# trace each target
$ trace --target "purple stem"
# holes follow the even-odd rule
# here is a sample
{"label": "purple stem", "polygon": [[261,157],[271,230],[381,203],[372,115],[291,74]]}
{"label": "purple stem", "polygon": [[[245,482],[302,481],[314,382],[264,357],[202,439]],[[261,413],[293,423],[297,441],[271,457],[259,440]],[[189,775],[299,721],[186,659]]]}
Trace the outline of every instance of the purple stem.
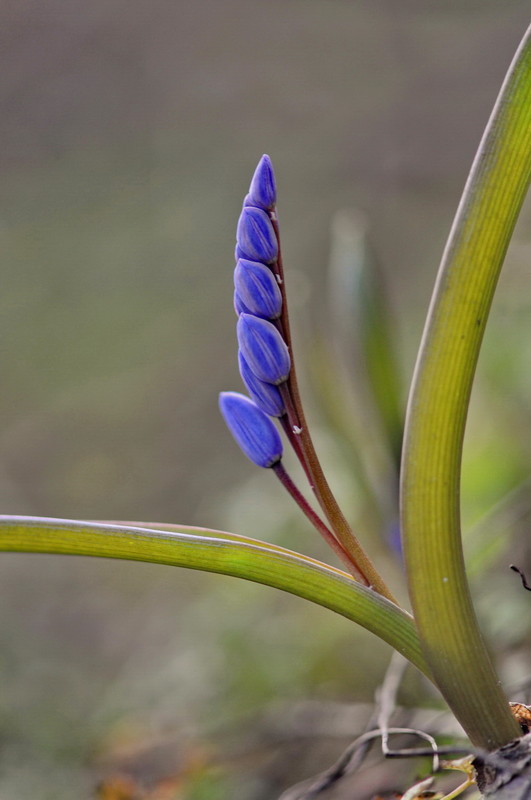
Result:
{"label": "purple stem", "polygon": [[[282,294],[282,312],[278,324],[289,350],[291,359],[291,369],[287,380],[283,386],[284,393],[290,396],[290,406],[293,410],[290,415],[299,431],[297,435],[297,447],[293,443],[293,430],[288,436],[303,467],[316,497],[332,528],[334,543],[340,542],[343,552],[348,554],[351,573],[357,575],[359,581],[396,603],[395,598],[363,549],[342,512],[329,486],[317,456],[306,422],[296,376],[287,305],[280,237],[276,208],[268,211],[278,243],[278,259],[269,266],[277,278]],[[335,545],[330,543],[335,550]]]}
{"label": "purple stem", "polygon": [[366,584],[366,581],[364,576],[353,563],[349,555],[334,535],[311,507],[286,471],[281,461],[278,461],[272,468],[277,477],[310,521],[327,543],[335,552],[353,576],[357,581]]}

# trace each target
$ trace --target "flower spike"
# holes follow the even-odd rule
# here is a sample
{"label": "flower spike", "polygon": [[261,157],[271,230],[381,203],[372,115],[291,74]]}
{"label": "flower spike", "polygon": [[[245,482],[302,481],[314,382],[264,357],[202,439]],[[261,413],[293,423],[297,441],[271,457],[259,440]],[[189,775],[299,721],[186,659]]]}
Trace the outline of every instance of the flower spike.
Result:
{"label": "flower spike", "polygon": [[260,380],[277,385],[283,383],[289,375],[291,364],[288,348],[278,331],[272,323],[250,314],[242,313],[239,317],[237,325],[237,336],[240,349],[251,370]]}
{"label": "flower spike", "polygon": [[268,214],[260,208],[247,206],[242,209],[237,228],[237,256],[267,264],[275,261],[278,254],[278,244],[274,229]]}
{"label": "flower spike", "polygon": [[232,392],[221,392],[219,398],[219,404],[220,410],[229,429],[235,440],[246,456],[257,465],[264,468],[271,468],[280,461],[283,451],[282,443],[279,433],[271,420],[257,406],[254,402],[240,393]]}
{"label": "flower spike", "polygon": [[[270,466],[312,523],[349,568],[355,578],[394,602],[393,596],[361,547],[330,489],[316,454],[306,422],[291,354],[291,338],[278,225],[275,209],[276,201],[275,179],[270,159],[264,155],[257,166],[238,221],[235,254],[236,259],[234,304],[238,316],[237,331],[241,375],[254,401],[234,393],[223,393],[220,398],[220,409],[236,440],[250,459],[261,466]],[[284,470],[280,457],[282,452],[279,437],[270,417],[276,416],[302,466],[327,521],[320,518],[300,493]]]}

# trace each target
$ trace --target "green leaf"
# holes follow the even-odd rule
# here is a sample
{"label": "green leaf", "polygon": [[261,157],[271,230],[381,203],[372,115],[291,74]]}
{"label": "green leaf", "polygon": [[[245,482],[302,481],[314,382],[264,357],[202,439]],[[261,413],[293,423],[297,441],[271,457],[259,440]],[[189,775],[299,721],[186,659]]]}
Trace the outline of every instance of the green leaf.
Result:
{"label": "green leaf", "polygon": [[278,588],[330,609],[359,624],[390,644],[423,672],[429,675],[420,647],[413,620],[408,613],[377,593],[351,579],[346,573],[308,557],[277,546],[224,532],[180,526],[157,525],[148,523],[118,524],[16,516],[0,516],[0,551],[50,553],[123,559],[165,564],[234,576]]}
{"label": "green leaf", "polygon": [[360,384],[364,384],[365,401],[370,404],[371,414],[379,418],[380,426],[395,466],[399,468],[403,429],[403,415],[400,371],[395,354],[396,332],[387,294],[384,277],[371,246],[367,222],[363,215],[352,211],[344,210],[335,215],[332,231],[332,248],[329,271],[329,287],[331,315],[336,333],[337,345],[350,368],[352,361],[356,368],[352,377],[356,394],[360,394]]}
{"label": "green leaf", "polygon": [[426,658],[444,697],[476,747],[495,749],[519,735],[477,623],[466,577],[461,539],[459,498],[462,446],[471,389],[484,329],[502,263],[529,184],[531,169],[531,35],[528,31],[511,65],[475,159],[444,254],[421,345],[410,396],[405,435],[402,481],[402,529],[411,600]]}

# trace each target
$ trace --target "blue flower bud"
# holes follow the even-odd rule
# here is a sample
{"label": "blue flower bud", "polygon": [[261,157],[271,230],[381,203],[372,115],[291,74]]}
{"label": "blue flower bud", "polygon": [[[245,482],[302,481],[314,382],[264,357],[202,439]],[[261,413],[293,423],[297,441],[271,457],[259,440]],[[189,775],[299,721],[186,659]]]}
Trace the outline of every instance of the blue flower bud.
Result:
{"label": "blue flower bud", "polygon": [[283,451],[281,438],[274,424],[257,406],[253,401],[241,394],[234,392],[221,392],[219,398],[219,406],[223,417],[230,431],[237,443],[248,458],[259,466],[266,468],[271,467],[281,459]]}
{"label": "blue flower bud", "polygon": [[260,380],[277,385],[285,381],[288,377],[291,365],[288,348],[279,332],[271,322],[242,312],[239,317],[237,325],[237,336],[240,349],[251,370]]}
{"label": "blue flower bud", "polygon": [[282,295],[276,279],[271,270],[262,263],[243,259],[239,259],[234,272],[234,284],[241,303],[246,306],[250,313],[266,319],[275,319],[280,316],[282,307]]}
{"label": "blue flower bud", "polygon": [[268,416],[279,417],[283,416],[285,412],[285,406],[278,387],[272,384],[262,381],[254,375],[240,350],[238,351],[238,358],[240,374],[245,385],[251,397],[259,408]]}
{"label": "blue flower bud", "polygon": [[237,254],[241,257],[268,264],[275,261],[278,255],[278,244],[273,226],[267,213],[259,208],[245,206],[242,210],[237,227]]}
{"label": "blue flower bud", "polygon": [[234,309],[237,316],[238,316],[242,313],[252,313],[245,305],[239,296],[239,295],[236,289],[233,297]]}
{"label": "blue flower bud", "polygon": [[262,206],[251,197],[250,193],[248,193],[244,198],[242,205],[242,208],[249,207],[253,207],[262,208]]}
{"label": "blue flower bud", "polygon": [[249,190],[249,195],[254,204],[267,210],[274,208],[276,201],[276,184],[275,177],[271,160],[268,155],[264,154],[259,162],[252,178]]}

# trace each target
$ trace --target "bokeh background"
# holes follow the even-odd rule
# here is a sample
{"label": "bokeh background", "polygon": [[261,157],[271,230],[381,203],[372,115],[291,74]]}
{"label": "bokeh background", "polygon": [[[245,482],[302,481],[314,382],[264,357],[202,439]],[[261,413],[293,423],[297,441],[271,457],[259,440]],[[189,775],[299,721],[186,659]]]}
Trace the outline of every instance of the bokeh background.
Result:
{"label": "bokeh background", "polygon": [[[271,154],[277,173],[281,226],[298,361],[323,461],[354,520],[362,498],[339,437],[325,426],[317,353],[334,321],[326,297],[331,223],[338,209],[362,210],[392,306],[393,339],[406,392],[437,266],[466,174],[508,64],[529,20],[524,0],[359,0],[12,0],[0,9],[0,118],[2,291],[0,295],[1,386],[0,491],[2,513],[101,519],[165,521],[229,529],[329,558],[270,476],[249,465],[229,438],[217,413],[217,392],[241,387],[236,368],[232,280],[235,223],[254,166],[263,151]],[[0,559],[0,794],[2,800],[82,798],[100,797],[270,800],[295,781],[327,766],[360,729],[389,658],[388,648],[338,617],[262,587],[163,567],[56,557],[3,554]],[[471,566],[478,606],[510,691],[529,674],[529,598],[506,565],[530,566],[528,480],[531,332],[529,293],[523,290],[531,247],[531,210],[526,206],[510,251],[487,337],[472,408],[464,474],[464,516],[471,535]],[[387,765],[375,776],[333,797],[368,797],[394,781]],[[403,702],[437,704],[415,676],[408,677]],[[393,581],[400,586],[399,566],[388,564]]]}

